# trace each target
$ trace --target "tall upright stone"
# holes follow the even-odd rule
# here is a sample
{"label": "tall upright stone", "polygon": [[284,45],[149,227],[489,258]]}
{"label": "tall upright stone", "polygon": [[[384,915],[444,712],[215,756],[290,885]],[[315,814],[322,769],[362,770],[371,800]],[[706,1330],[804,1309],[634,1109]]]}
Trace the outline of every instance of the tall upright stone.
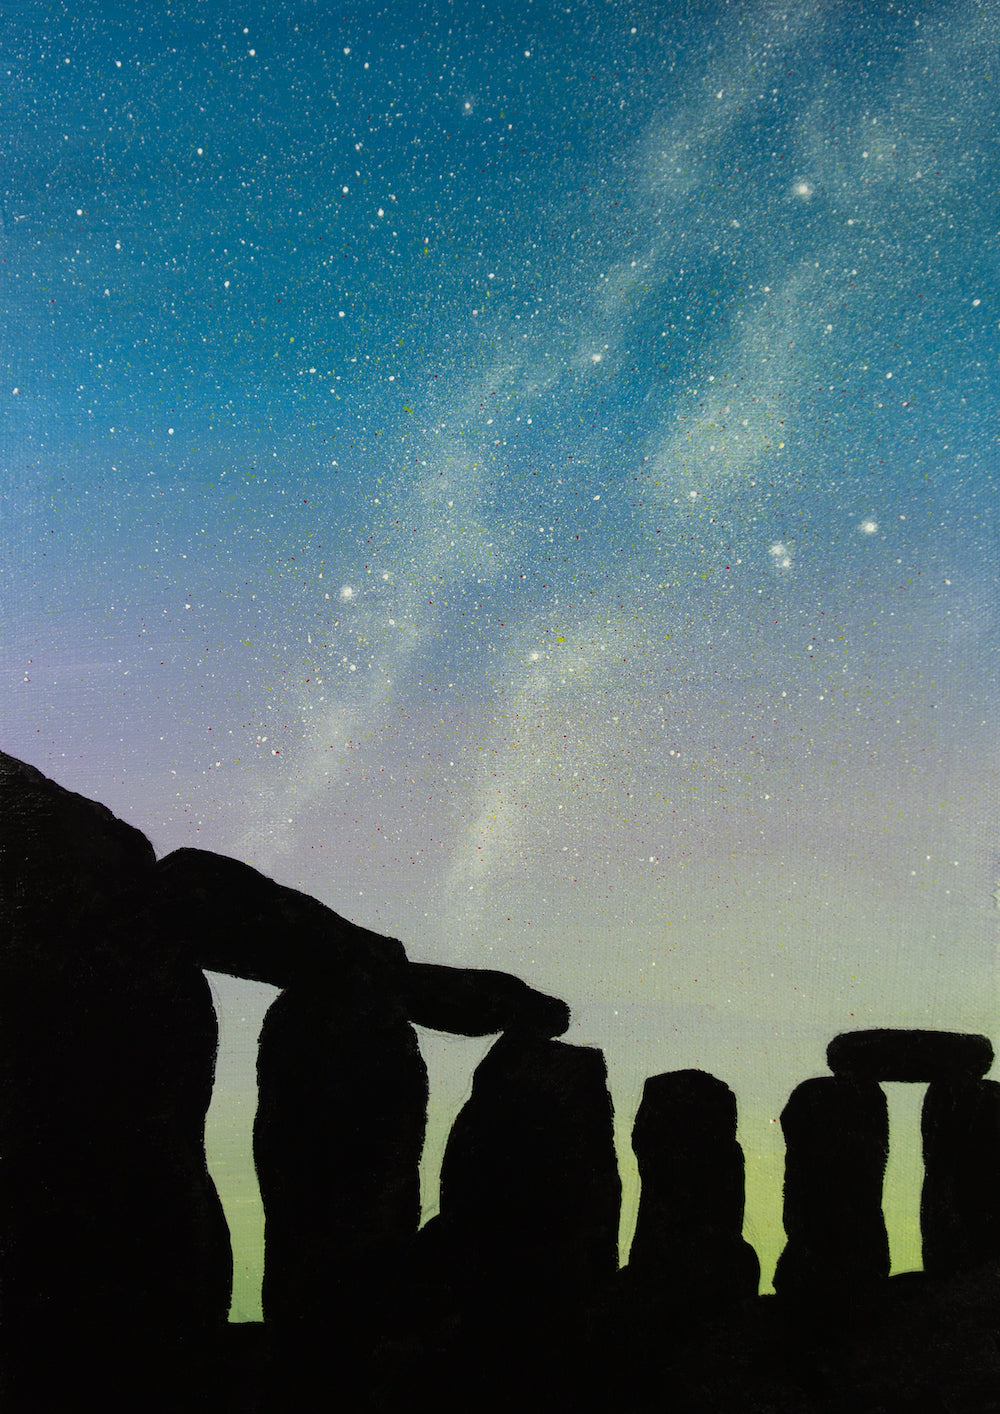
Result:
{"label": "tall upright stone", "polygon": [[[29,1378],[54,1380],[75,1364],[77,1385],[125,1370],[129,1360],[176,1369],[177,1354],[220,1330],[226,1321],[232,1282],[228,1230],[204,1157],[204,1123],[212,1088],[217,1039],[215,1014],[208,983],[197,964],[162,927],[153,907],[155,857],[148,840],[101,805],[65,790],[26,764],[0,754],[0,1182],[3,1194],[3,1229],[0,1251],[4,1335],[14,1366],[43,1330],[57,1330],[66,1359],[33,1365]],[[36,1407],[57,1407],[58,1400],[32,1388]]]}
{"label": "tall upright stone", "polygon": [[884,1094],[876,1081],[835,1076],[810,1079],[795,1088],[780,1117],[786,1145],[783,1213],[787,1242],[777,1264],[774,1284],[779,1297],[814,1297],[835,1307],[880,1287],[889,1273],[889,1248],[881,1202],[883,1178],[888,1154],[888,1111]]}
{"label": "tall upright stone", "polygon": [[[452,1381],[453,1407],[488,1409],[571,1407],[573,1380],[579,1380],[600,1341],[588,1342],[585,1334],[617,1271],[617,1243],[621,1188],[613,1140],[613,1115],[603,1055],[598,1050],[568,1045],[522,1029],[503,1034],[476,1070],[470,1098],[457,1117],[447,1144],[441,1175],[440,1214],[420,1234],[424,1269],[443,1329],[452,1339],[448,1378]],[[444,1397],[440,1384],[432,1391],[435,1399]]]}
{"label": "tall upright stone", "polygon": [[958,1271],[1000,1259],[1000,1082],[969,1078],[963,1081],[933,1083],[928,1086],[922,1110],[922,1129],[924,1170],[920,1214],[924,1270],[935,1276],[949,1276]]}
{"label": "tall upright stone", "polygon": [[505,1273],[519,1285],[542,1280],[547,1291],[579,1289],[613,1274],[617,1267],[617,1240],[621,1187],[613,1141],[613,1115],[602,1052],[520,1032],[505,1032],[476,1070],[471,1097],[456,1119],[447,1145],[441,1176],[441,1218],[468,1243],[470,1263],[477,1263],[488,1280]]}
{"label": "tall upright stone", "polygon": [[683,1070],[647,1078],[631,1136],[642,1184],[637,1223],[626,1272],[631,1295],[655,1308],[700,1313],[714,1312],[735,1301],[757,1296],[761,1268],[755,1251],[742,1237],[745,1193],[744,1155],[736,1137],[737,1108],[735,1095],[724,1082],[701,1070]]}
{"label": "tall upright stone", "polygon": [[265,1217],[262,1304],[276,1353],[274,1410],[305,1408],[325,1382],[349,1408],[362,1408],[386,1345],[397,1337],[406,1314],[394,1303],[420,1217],[419,1165],[423,1144],[428,1091],[426,1071],[413,1029],[394,1006],[359,980],[340,977],[336,986],[320,981],[288,987],[273,1003],[263,1021],[258,1054],[258,1107],[254,1128],[254,1153]]}
{"label": "tall upright stone", "polygon": [[265,1266],[263,1296],[265,1319],[279,1323],[327,1323],[361,1307],[368,1291],[382,1285],[417,1230],[420,1216],[419,1164],[423,1145],[428,1089],[426,1071],[412,1026],[377,994],[318,986],[288,988],[272,1005],[264,1019],[258,1053],[259,1100],[254,1132],[254,1152],[265,1212]]}

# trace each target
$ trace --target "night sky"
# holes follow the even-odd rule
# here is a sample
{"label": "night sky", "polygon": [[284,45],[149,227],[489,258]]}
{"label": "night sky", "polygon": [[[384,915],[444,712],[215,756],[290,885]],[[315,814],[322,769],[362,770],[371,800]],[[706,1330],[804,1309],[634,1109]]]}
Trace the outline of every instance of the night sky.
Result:
{"label": "night sky", "polygon": [[[645,1075],[691,1065],[713,1070],[737,1091],[748,1166],[748,1232],[769,1271],[780,1243],[781,1107],[796,1082],[823,1071],[826,1041],[850,1027],[916,1025],[993,1033],[996,1010],[998,322],[1000,318],[1000,4],[438,3],[11,3],[0,20],[0,222],[4,748],[138,825],[161,853],[190,844],[236,856],[404,943],[414,959],[509,969],[574,1007],[568,1039],[605,1049],[624,1150]],[[236,1314],[253,1314],[260,1242],[246,1143],[255,1029],[270,992],[215,978],[224,1046],[209,1138],[239,1242]],[[422,1036],[434,1086],[432,1152],[487,1044]],[[898,1172],[897,1264],[911,1265],[917,1172],[912,1152]],[[916,1099],[890,1086],[902,1151],[916,1143]]]}

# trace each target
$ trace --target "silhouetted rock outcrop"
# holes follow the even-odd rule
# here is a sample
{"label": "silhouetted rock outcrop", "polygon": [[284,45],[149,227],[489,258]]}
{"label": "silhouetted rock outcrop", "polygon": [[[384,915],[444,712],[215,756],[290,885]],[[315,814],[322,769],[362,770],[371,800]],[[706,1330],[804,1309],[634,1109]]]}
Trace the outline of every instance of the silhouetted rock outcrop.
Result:
{"label": "silhouetted rock outcrop", "polygon": [[875,1029],[842,1033],[831,1041],[827,1049],[827,1061],[834,1074],[858,1079],[891,1082],[931,1082],[981,1078],[990,1069],[994,1056],[992,1044],[987,1037],[980,1035],[916,1029]]}
{"label": "silhouetted rock outcrop", "polygon": [[59,1321],[61,1356],[29,1367],[31,1408],[59,1407],[58,1383],[68,1369],[85,1386],[87,1368],[98,1383],[112,1366],[122,1379],[130,1365],[167,1373],[226,1322],[232,1278],[228,1231],[206,1164],[202,1141],[216,1054],[216,1018],[207,980],[150,912],[155,857],[148,841],[104,807],[63,789],[26,764],[0,755],[0,894],[4,912],[0,975],[0,1145],[3,1198],[3,1334],[14,1382],[24,1352],[37,1349],[40,1333]]}
{"label": "silhouetted rock outcrop", "polygon": [[924,1173],[920,1213],[924,1270],[932,1275],[944,1277],[981,1264],[1000,1260],[1000,1082],[975,1080],[929,1085],[922,1110]]}
{"label": "silhouetted rock outcrop", "polygon": [[642,1185],[637,1224],[626,1273],[631,1299],[648,1305],[651,1310],[671,1308],[689,1313],[721,1310],[735,1301],[757,1295],[761,1268],[755,1251],[742,1237],[745,1189],[743,1152],[736,1139],[737,1099],[725,1083],[702,1070],[684,1070],[647,1078],[632,1134]]}
{"label": "silhouetted rock outcrop", "polygon": [[774,1282],[779,1297],[808,1298],[836,1307],[852,1301],[884,1283],[889,1271],[888,1243],[881,1203],[883,1177],[888,1154],[888,1114],[885,1096],[877,1083],[838,1077],[822,1077],[804,1081],[792,1093],[780,1117],[786,1143],[783,1219],[788,1242],[778,1261]]}

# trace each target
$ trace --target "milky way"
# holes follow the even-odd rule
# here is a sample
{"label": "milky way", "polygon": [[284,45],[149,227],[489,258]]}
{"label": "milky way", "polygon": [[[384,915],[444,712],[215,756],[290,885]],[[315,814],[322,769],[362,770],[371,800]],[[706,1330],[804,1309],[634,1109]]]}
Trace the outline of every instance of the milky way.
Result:
{"label": "milky way", "polygon": [[[851,1026],[922,1025],[992,1032],[996,991],[996,541],[998,263],[996,4],[846,6],[717,4],[440,5],[180,4],[167,8],[88,3],[16,7],[1,22],[4,536],[4,747],[145,829],[159,852],[189,843],[235,855],[405,943],[414,958],[508,968],[573,1005],[570,1039],[606,1049],[624,1151],[643,1076],[692,1064],[716,1071],[738,1092],[749,1173],[748,1234],[771,1265],[780,1240],[780,1109],[794,1083],[823,1069],[825,1042]],[[248,1064],[264,994],[216,978],[223,1028],[215,1146],[231,1213],[254,1205],[236,1136],[252,1107]],[[464,1094],[478,1051],[426,1035],[438,1133]]]}

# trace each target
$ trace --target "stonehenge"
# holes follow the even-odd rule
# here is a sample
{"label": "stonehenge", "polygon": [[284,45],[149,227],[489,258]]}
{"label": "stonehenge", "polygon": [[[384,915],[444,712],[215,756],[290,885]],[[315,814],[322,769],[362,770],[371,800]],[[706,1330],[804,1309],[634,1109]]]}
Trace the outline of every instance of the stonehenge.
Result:
{"label": "stonehenge", "polygon": [[1000,1084],[983,1079],[995,1057],[990,1039],[980,1035],[916,1029],[846,1032],[831,1040],[826,1057],[834,1073],[868,1083],[896,1081],[927,1084],[921,1119],[924,1168],[920,1218],[924,1270],[941,1277],[1000,1257]]}
{"label": "stonehenge", "polygon": [[[986,1079],[994,1049],[986,1036],[898,1028],[842,1033],[827,1048],[828,1073],[797,1085],[783,1110],[785,1243],[768,1306],[757,1306],[758,1256],[743,1236],[744,1168],[734,1094],[721,1079],[694,1069],[648,1078],[631,1136],[643,1187],[628,1265],[617,1270],[621,1191],[604,1054],[563,1040],[571,1021],[567,1005],[507,973],[410,962],[402,943],[355,925],[312,897],[212,851],[182,848],[158,860],[148,839],[106,809],[0,752],[0,1287],[4,1373],[13,1380],[13,1409],[72,1407],[78,1388],[118,1389],[122,1407],[181,1408],[225,1339],[233,1269],[228,1228],[205,1160],[204,1127],[214,1079],[218,1027],[205,969],[279,987],[260,1034],[254,1155],[265,1211],[264,1309],[275,1410],[307,1405],[306,1385],[334,1370],[347,1407],[367,1408],[372,1387],[397,1382],[385,1408],[404,1408],[413,1382],[443,1410],[613,1407],[623,1350],[684,1348],[682,1333],[724,1319],[757,1330],[746,1310],[837,1313],[889,1289],[889,1259],[881,1194],[889,1142],[884,1082],[927,1085],[922,1114],[924,1177],[920,1216],[925,1278],[943,1284],[1000,1266],[1000,1083]],[[429,1089],[414,1026],[469,1036],[495,1036],[445,1146],[439,1213],[421,1228],[419,1176]],[[56,1329],[64,1358],[40,1363],[33,1354]],[[657,1383],[662,1367],[656,1352],[635,1377]]]}

